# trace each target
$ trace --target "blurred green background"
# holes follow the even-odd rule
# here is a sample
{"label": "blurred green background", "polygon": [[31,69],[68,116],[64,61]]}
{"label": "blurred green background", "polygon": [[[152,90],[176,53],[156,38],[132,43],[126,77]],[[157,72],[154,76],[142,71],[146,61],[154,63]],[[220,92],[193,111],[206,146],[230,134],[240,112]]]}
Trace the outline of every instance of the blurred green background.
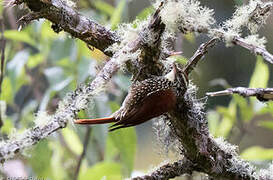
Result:
{"label": "blurred green background", "polygon": [[[86,44],[64,32],[57,34],[51,29],[51,23],[46,20],[41,20],[33,22],[21,31],[17,31],[18,27],[16,23],[19,18],[28,12],[23,7],[5,8],[1,4],[0,11],[4,25],[4,36],[6,40],[4,77],[0,101],[2,126],[0,131],[2,140],[15,137],[19,133],[35,124],[33,120],[39,111],[47,111],[50,115],[55,112],[59,100],[64,98],[67,93],[75,90],[77,86],[92,80],[104,64],[107,57],[97,49],[90,50]],[[63,129],[17,156],[12,160],[6,162],[0,169],[3,177],[14,176],[24,176],[54,179],[76,179],[75,173],[79,157],[82,153],[86,132],[91,133],[87,136],[88,146],[77,178],[81,180],[86,179],[102,179],[105,175],[107,179],[120,179],[134,175],[146,173],[153,169],[166,159],[175,160],[176,156],[172,154],[166,155],[162,154],[153,130],[152,120],[135,128],[129,128],[110,133],[106,132],[108,125],[99,125],[90,127],[76,126],[70,123],[67,128]],[[210,132],[216,137],[222,136],[231,143],[238,145],[242,158],[250,161],[259,168],[266,167],[273,158],[273,102],[262,103],[253,98],[244,98],[237,96],[208,98],[206,109],[209,122]],[[266,64],[261,57],[256,57],[248,51],[240,47],[226,48],[222,42],[215,48],[211,49],[202,62],[201,61],[191,77],[193,81],[199,88],[198,94],[200,98],[204,97],[206,92],[221,90],[231,86],[258,87],[273,87],[272,75],[273,65]],[[93,19],[102,24],[115,30],[119,23],[126,23],[133,22],[136,18],[142,20],[154,11],[149,0],[82,0],[76,2],[78,10],[84,15]],[[122,72],[118,72],[109,84],[106,90],[91,101],[88,109],[79,113],[79,117],[102,117],[107,116],[118,109],[124,98],[130,85],[130,74]],[[196,36],[192,34],[184,35],[178,33],[175,47],[177,51],[183,51],[183,57],[190,58],[200,44],[208,39],[204,34]],[[230,17],[236,6],[248,2],[243,0],[225,1],[216,1],[202,0],[202,4],[215,9],[215,17],[219,23]],[[267,46],[268,52],[273,52],[273,32],[272,16],[270,16],[267,25],[260,30],[261,36],[265,36],[268,41]],[[195,175],[195,180],[202,177]]]}

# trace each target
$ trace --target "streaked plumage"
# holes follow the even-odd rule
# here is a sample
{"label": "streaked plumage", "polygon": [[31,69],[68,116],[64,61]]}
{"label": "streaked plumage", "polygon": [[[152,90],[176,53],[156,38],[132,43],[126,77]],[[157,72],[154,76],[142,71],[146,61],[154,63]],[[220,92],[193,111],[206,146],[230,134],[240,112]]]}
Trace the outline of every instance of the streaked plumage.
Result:
{"label": "streaked plumage", "polygon": [[[127,96],[124,101],[120,109],[114,113],[109,117],[105,118],[93,119],[79,119],[74,122],[80,124],[99,124],[115,122],[110,128],[110,132],[111,131],[121,128],[133,126],[143,123],[153,118],[161,115],[174,109],[176,104],[176,96],[177,90],[181,86],[185,86],[181,88],[185,88],[187,81],[186,76],[181,71],[182,75],[178,75],[176,64],[174,65],[173,70],[165,76],[155,77],[147,79],[132,85]],[[181,77],[183,78],[181,82]]]}

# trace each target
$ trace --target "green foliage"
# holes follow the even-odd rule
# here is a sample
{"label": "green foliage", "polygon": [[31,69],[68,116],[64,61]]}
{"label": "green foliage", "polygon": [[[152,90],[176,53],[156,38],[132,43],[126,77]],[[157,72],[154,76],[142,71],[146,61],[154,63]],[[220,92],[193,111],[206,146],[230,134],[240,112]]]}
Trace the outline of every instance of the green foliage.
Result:
{"label": "green foliage", "polygon": [[[98,70],[97,66],[102,62],[105,62],[106,57],[103,53],[96,49],[90,50],[84,42],[72,38],[67,34],[63,32],[56,34],[51,28],[51,23],[44,20],[34,22],[21,31],[11,30],[4,31],[5,38],[12,41],[7,41],[6,53],[7,51],[6,71],[2,87],[1,100],[6,103],[10,112],[4,120],[4,124],[1,128],[1,133],[6,136],[14,132],[14,127],[21,129],[25,129],[34,125],[35,114],[39,111],[46,111],[53,113],[56,111],[58,100],[64,98],[67,93],[73,91],[76,87],[89,81],[96,75]],[[99,126],[92,126],[88,149],[84,158],[81,166],[79,179],[100,179],[105,177],[108,179],[120,179],[130,176],[133,169],[136,147],[136,133],[134,128],[108,133],[107,126],[101,125]],[[27,152],[30,156],[26,158],[26,164],[29,168],[29,173],[35,177],[46,178],[54,180],[65,179],[71,179],[74,175],[74,170],[78,162],[78,158],[83,151],[83,139],[85,136],[85,127],[81,126],[72,127],[68,126],[58,134],[40,142],[33,148]],[[121,0],[115,8],[103,1],[99,0],[93,2],[98,9],[110,17],[109,23],[102,19],[97,20],[104,24],[111,24],[114,29],[122,20],[122,16],[125,10],[127,1]],[[119,106],[122,97],[112,97],[110,105],[106,94],[106,101],[96,100],[90,103],[90,109],[86,111],[81,111],[79,117],[83,118],[91,115],[95,115],[99,117],[106,115],[107,110],[115,111]],[[129,77],[119,73],[114,79],[117,85],[115,91],[126,92],[130,84]]]}
{"label": "green foliage", "polygon": [[11,103],[13,98],[13,93],[11,81],[9,77],[5,77],[3,80],[3,82],[2,86],[5,87],[5,90],[1,92],[1,100],[3,100],[7,103]]}
{"label": "green foliage", "polygon": [[[109,150],[112,155],[113,158],[112,149],[114,148],[113,152],[116,152],[114,151],[118,150],[123,169],[123,173],[124,172],[126,176],[130,175],[133,169],[134,162],[136,149],[136,133],[134,129],[135,128],[127,128],[109,133],[107,141],[107,143],[109,143],[111,144],[106,146],[109,148],[113,148],[106,151],[109,152]],[[109,154],[108,157],[110,156]]]}
{"label": "green foliage", "polygon": [[62,134],[64,138],[65,141],[72,151],[74,153],[79,156],[82,152],[83,151],[83,147],[81,142],[78,136],[75,131],[72,130],[68,128],[66,128],[62,130]]}
{"label": "green foliage", "polygon": [[[271,118],[273,115],[273,103],[269,102],[263,105],[260,104],[256,98],[245,98],[241,96],[237,95],[233,95],[228,107],[222,107],[224,106],[217,107],[216,111],[210,111],[208,114],[209,129],[213,136],[217,137],[221,136],[227,138],[233,137],[239,139],[231,133],[235,131],[240,131],[239,136],[246,137],[248,132],[241,128],[244,128],[251,124],[256,124],[259,126],[254,128],[262,127],[269,130],[273,130],[273,124],[272,120],[267,120],[259,121],[256,123],[252,123],[257,115],[261,116],[267,114],[271,114]],[[256,65],[250,80],[249,87],[258,88],[263,88],[267,87],[268,82],[270,75],[269,69],[262,58],[263,57],[257,56]],[[241,153],[242,158],[253,161],[258,161],[273,160],[273,149],[268,149],[258,146],[250,146]],[[235,143],[240,143],[239,141]]]}
{"label": "green foliage", "polygon": [[141,21],[142,20],[148,19],[146,18],[151,15],[154,11],[154,10],[153,6],[149,6],[151,7],[148,7],[144,9],[137,15],[136,19]]}
{"label": "green foliage", "polygon": [[269,149],[263,148],[259,146],[253,146],[245,150],[241,153],[241,157],[247,160],[256,161],[268,160],[272,160],[273,158],[273,149]]}
{"label": "green foliage", "polygon": [[222,117],[221,122],[219,124],[217,128],[217,132],[216,130],[215,135],[217,137],[223,136],[221,137],[227,137],[229,134],[233,126],[235,121],[236,121],[236,103],[235,105],[234,101],[231,101],[228,107],[219,107],[218,106],[217,111]]}
{"label": "green foliage", "polygon": [[272,130],[273,130],[273,121],[260,121],[259,124],[259,126]]}
{"label": "green foliage", "polygon": [[[136,150],[136,133],[134,128],[125,128],[120,130],[114,131],[108,134],[108,136],[106,146],[106,151],[105,155],[107,160],[110,161],[114,160],[118,155],[122,164],[122,169],[125,175],[128,176],[130,175],[133,169],[134,162]],[[115,111],[119,109],[119,105],[118,104],[114,102],[110,102],[110,106],[113,111]]]}
{"label": "green foliage", "polygon": [[112,29],[116,29],[118,24],[121,22],[121,18],[125,7],[126,5],[126,0],[120,0],[118,5],[113,13],[111,17],[111,25]]}
{"label": "green foliage", "polygon": [[104,162],[100,162],[102,163],[98,163],[90,168],[85,172],[80,174],[79,179],[80,180],[100,180],[106,178],[104,179],[115,180],[120,180],[122,179],[121,172],[121,168],[120,164],[116,163]]}
{"label": "green foliage", "polygon": [[115,11],[115,8],[111,5],[108,3],[101,0],[95,0],[93,3],[96,9],[97,9],[106,14],[110,16],[112,16],[114,11]]}
{"label": "green foliage", "polygon": [[45,141],[42,141],[35,146],[35,147],[28,153],[32,155],[28,158],[28,161],[36,174],[38,178],[48,177],[51,172],[52,169],[50,167],[52,152],[52,151],[49,147],[48,143],[45,139]]}
{"label": "green foliage", "polygon": [[4,33],[5,38],[16,41],[25,42],[23,43],[28,43],[29,45],[36,46],[36,43],[27,31],[24,31],[20,32],[16,30],[6,30]]}
{"label": "green foliage", "polygon": [[269,78],[269,69],[267,65],[265,63],[262,57],[261,56],[257,56],[257,59],[255,68],[252,76],[250,82],[249,87],[254,88],[263,88],[267,87],[267,85]]}

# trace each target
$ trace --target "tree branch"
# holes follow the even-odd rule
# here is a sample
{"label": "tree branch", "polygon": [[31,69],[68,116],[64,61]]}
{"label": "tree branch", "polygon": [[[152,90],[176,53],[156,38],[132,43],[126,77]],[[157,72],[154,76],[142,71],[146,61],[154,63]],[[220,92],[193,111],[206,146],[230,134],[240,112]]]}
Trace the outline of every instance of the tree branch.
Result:
{"label": "tree branch", "polygon": [[[129,61],[131,57],[130,54],[136,52],[141,49],[142,58],[148,57],[152,55],[145,50],[143,41],[142,36],[144,34],[139,34],[135,39],[129,42],[116,52],[111,59],[107,62],[103,68],[97,75],[93,81],[85,86],[77,88],[74,92],[67,96],[63,101],[59,103],[59,107],[54,115],[50,117],[47,123],[43,125],[38,125],[26,131],[22,134],[17,136],[15,139],[11,139],[7,141],[0,144],[0,162],[4,162],[5,160],[14,156],[15,154],[24,149],[35,144],[41,140],[45,138],[54,132],[66,126],[69,120],[72,122],[75,118],[77,113],[82,109],[87,108],[88,103],[91,98],[98,92],[102,90],[107,83],[117,71],[123,63]],[[157,36],[152,36],[155,31],[159,29],[153,27],[165,28],[160,26],[161,22],[157,12],[155,16],[150,19],[150,23],[141,30],[145,34],[154,37],[151,41],[153,45],[158,45],[160,34]],[[163,29],[158,32],[162,33]],[[134,61],[138,61],[135,58]]]}
{"label": "tree branch", "polygon": [[[24,0],[24,2],[29,8],[32,12],[24,16],[18,21],[21,25],[25,25],[32,21],[37,19],[44,18],[54,23],[55,31],[57,32],[61,29],[69,33],[74,37],[80,39],[89,45],[94,47],[102,51],[107,55],[112,56],[112,52],[105,52],[106,48],[115,43],[120,42],[120,37],[114,32],[83,16],[71,7],[66,4],[65,5],[65,1],[59,0],[52,0],[48,1],[44,0]],[[17,4],[23,3],[23,1],[16,0]]]}
{"label": "tree branch", "polygon": [[[170,129],[173,136],[180,144],[179,151],[185,158],[179,162],[165,165],[149,175],[137,178],[152,179],[167,179],[182,175],[186,173],[190,173],[195,170],[206,173],[212,177],[217,178],[242,179],[256,179],[254,172],[254,168],[244,161],[240,159],[236,151],[236,148],[220,139],[215,139],[209,134],[206,116],[203,110],[204,103],[196,98],[196,89],[191,83],[185,93],[184,91],[177,94],[177,104],[175,109],[168,114],[168,118],[165,122]],[[69,120],[73,121],[77,113],[82,109],[86,108],[91,97],[95,95],[97,91],[104,87],[121,65],[125,63],[129,64],[129,69],[138,80],[144,79],[152,75],[161,75],[166,71],[166,67],[159,67],[165,63],[159,58],[161,53],[162,48],[160,42],[162,34],[165,29],[165,25],[161,21],[159,14],[162,4],[151,19],[147,26],[143,27],[137,38],[127,43],[114,53],[113,57],[109,60],[93,81],[85,86],[78,88],[60,103],[56,114],[50,117],[48,122],[43,125],[38,125],[13,139],[3,142],[0,146],[0,161],[2,162],[23,149],[33,145],[40,141],[59,129],[65,127]],[[35,13],[24,18],[20,22],[24,23],[29,19],[31,20],[42,17],[49,20],[72,35],[103,51],[109,46],[121,40],[112,32],[92,21],[82,16],[72,8],[68,6],[61,0],[15,0],[17,4],[24,3]],[[202,45],[191,59],[185,69],[189,74],[192,70],[207,51],[207,49],[215,44],[217,40],[212,40],[207,43]],[[141,55],[130,61],[130,54],[139,51]],[[139,69],[144,69],[144,75],[137,76]],[[145,37],[149,37],[147,42]]]}
{"label": "tree branch", "polygon": [[222,96],[234,94],[238,94],[244,97],[256,96],[256,98],[260,101],[266,101],[273,100],[273,88],[249,88],[241,87],[238,87],[234,88],[229,88],[225,90],[216,92],[212,92],[206,93],[206,95],[211,96]]}
{"label": "tree branch", "polygon": [[[1,28],[0,26],[1,37],[0,41],[1,47],[0,51],[1,53],[1,61],[0,65],[1,63],[0,72],[0,96],[2,92],[2,87],[4,76],[4,71],[5,59],[5,55],[6,39],[4,37],[4,23],[2,17],[0,19],[0,24]],[[2,119],[3,117],[2,112],[2,108],[3,108],[0,104],[0,129],[3,125],[3,121]]]}
{"label": "tree branch", "polygon": [[198,170],[197,169],[193,163],[192,165],[192,162],[187,160],[185,157],[184,159],[173,163],[169,163],[164,165],[160,167],[149,175],[140,176],[138,177],[132,178],[132,180],[165,180],[179,176],[185,174],[191,174],[194,170]]}
{"label": "tree branch", "polygon": [[82,162],[83,159],[86,153],[87,148],[90,137],[91,131],[91,127],[87,127],[86,130],[84,141],[83,146],[83,150],[78,160],[74,176],[74,180],[77,180],[78,178],[78,176]]}
{"label": "tree branch", "polygon": [[210,48],[216,45],[216,44],[219,39],[218,38],[214,38],[205,43],[201,44],[195,53],[189,60],[185,66],[184,71],[186,74],[190,74],[190,72],[194,69],[197,64],[204,56],[208,51],[208,48]]}
{"label": "tree branch", "polygon": [[262,47],[256,46],[252,44],[247,43],[244,39],[239,37],[235,37],[233,41],[231,41],[235,44],[247,49],[252,52],[256,55],[260,55],[264,58],[263,59],[272,64],[273,64],[273,55],[269,53],[266,49]]}
{"label": "tree branch", "polygon": [[59,103],[59,107],[56,113],[52,116],[50,116],[47,123],[43,125],[37,125],[31,129],[27,130],[22,134],[18,135],[15,139],[11,139],[1,143],[0,148],[0,162],[4,162],[7,159],[12,157],[20,151],[37,143],[41,140],[52,134],[54,132],[62,128],[66,127],[69,120],[72,121],[75,119],[77,113],[82,109],[86,107],[89,100],[96,92],[103,88],[117,70],[118,70],[119,66],[114,58],[108,61],[100,72],[92,82],[83,87],[79,87],[72,93],[66,97],[63,101]]}

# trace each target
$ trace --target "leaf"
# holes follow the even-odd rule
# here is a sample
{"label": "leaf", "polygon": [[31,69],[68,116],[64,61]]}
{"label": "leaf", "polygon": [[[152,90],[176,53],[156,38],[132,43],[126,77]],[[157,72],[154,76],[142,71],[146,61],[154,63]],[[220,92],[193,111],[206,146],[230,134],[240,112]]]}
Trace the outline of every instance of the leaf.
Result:
{"label": "leaf", "polygon": [[64,147],[63,147],[57,142],[50,141],[49,144],[49,146],[53,153],[52,154],[50,158],[48,158],[52,161],[50,161],[52,174],[53,178],[51,179],[57,179],[55,180],[62,179],[66,179],[67,173],[65,170],[63,162],[64,151]]}
{"label": "leaf", "polygon": [[14,126],[11,119],[7,118],[4,120],[3,126],[1,128],[1,133],[9,135],[12,131],[13,132],[12,130],[14,129]]}
{"label": "leaf", "polygon": [[[79,180],[99,180],[103,179],[116,180],[120,180],[122,179],[121,174],[121,169],[120,164],[116,163],[108,162],[100,162],[102,163],[97,163],[86,171],[86,172],[81,173],[79,176]],[[113,178],[114,177],[116,178]]]}
{"label": "leaf", "polygon": [[29,68],[33,68],[42,63],[44,59],[44,58],[42,54],[35,54],[37,55],[30,56],[27,62],[27,67]]}
{"label": "leaf", "polygon": [[220,118],[219,113],[218,113],[215,111],[212,111],[208,112],[207,116],[209,128],[210,133],[215,137],[216,137],[220,120]]}
{"label": "leaf", "polygon": [[113,143],[118,150],[120,155],[121,161],[123,165],[123,171],[127,177],[128,176],[129,176],[133,169],[134,162],[136,149],[136,133],[134,128],[125,128],[123,129],[122,129],[109,133],[108,138],[110,138],[111,139],[106,142],[111,141],[113,141],[110,143]]}
{"label": "leaf", "polygon": [[0,98],[1,96],[1,100],[7,101],[6,102],[7,104],[12,103],[13,99],[13,91],[11,82],[9,77],[7,76],[5,77],[4,77],[2,85],[2,90]]}
{"label": "leaf", "polygon": [[54,32],[51,27],[51,22],[47,21],[44,21],[42,24],[41,30],[40,34],[41,32],[41,39],[42,37],[43,41],[47,41],[48,44],[51,39],[58,38],[59,35],[60,37],[60,35]]}
{"label": "leaf", "polygon": [[150,16],[154,11],[154,10],[153,6],[150,6],[146,8],[141,11],[136,17],[136,19],[141,21],[147,19],[149,15]]}
{"label": "leaf", "polygon": [[238,105],[240,114],[241,117],[240,117],[243,121],[248,122],[253,118],[254,114],[254,112],[252,107],[249,103],[248,105],[247,99],[243,97],[238,95],[234,95],[233,98],[237,105]]}
{"label": "leaf", "polygon": [[110,16],[112,16],[114,11],[115,11],[115,8],[113,6],[106,2],[99,0],[95,0],[93,3],[93,4],[95,7],[97,9],[106,14]]}
{"label": "leaf", "polygon": [[234,101],[231,101],[228,108],[224,108],[224,107],[217,108],[217,111],[223,116],[222,120],[219,125],[218,128],[218,130],[216,134],[217,137],[221,136],[223,137],[227,137],[234,124],[236,117],[236,103],[235,105]]}
{"label": "leaf", "polygon": [[64,128],[62,131],[63,136],[65,141],[70,148],[75,154],[79,155],[81,154],[83,150],[83,146],[78,136],[75,132],[68,128]]}
{"label": "leaf", "polygon": [[6,30],[4,33],[5,38],[17,41],[19,41],[30,44],[30,45],[35,46],[35,41],[28,35],[30,34],[24,31],[20,31],[20,32],[16,30]]}
{"label": "leaf", "polygon": [[251,78],[250,82],[249,87],[254,88],[266,88],[269,78],[269,70],[268,66],[264,63],[263,58],[261,56],[257,56],[257,59],[254,71]]}
{"label": "leaf", "polygon": [[273,158],[273,149],[268,149],[258,146],[253,146],[245,150],[241,153],[241,157],[244,159],[253,161],[262,160],[272,160]]}
{"label": "leaf", "polygon": [[7,65],[7,69],[10,71],[14,71],[15,72],[15,76],[18,77],[22,71],[24,67],[24,66],[27,61],[29,57],[29,52],[27,50],[23,50],[16,53],[16,54],[11,61],[9,61]]}
{"label": "leaf", "polygon": [[273,130],[273,121],[272,120],[270,121],[259,121],[258,125],[262,127],[267,128]]}
{"label": "leaf", "polygon": [[111,101],[109,102],[110,106],[110,107],[112,111],[113,112],[117,111],[120,107],[120,106],[117,102],[113,101]]}
{"label": "leaf", "polygon": [[52,149],[51,151],[48,145],[48,141],[44,140],[42,141],[41,141],[31,150],[30,154],[31,154],[30,158],[28,158],[28,162],[30,163],[32,168],[37,176],[40,178],[49,177],[51,173],[50,164],[51,163]]}
{"label": "leaf", "polygon": [[194,33],[188,33],[184,35],[184,38],[189,42],[193,44],[194,42],[195,44],[195,38]]}
{"label": "leaf", "polygon": [[110,161],[110,162],[114,160],[116,160],[114,159],[118,156],[119,152],[118,148],[115,145],[111,138],[107,138],[106,143],[105,152],[105,156],[104,154],[105,161]]}
{"label": "leaf", "polygon": [[61,38],[63,39],[58,39],[52,42],[49,55],[49,58],[53,63],[62,59],[65,58],[69,57],[72,53],[73,47],[73,43],[74,43],[72,39],[70,38]]}
{"label": "leaf", "polygon": [[263,107],[258,113],[259,114],[263,114],[270,113],[273,117],[273,102],[271,102],[273,101],[269,102],[268,101],[267,106]]}
{"label": "leaf", "polygon": [[122,15],[124,9],[126,4],[126,0],[120,0],[118,5],[115,10],[110,20],[111,24],[111,28],[114,29],[116,29],[118,24],[120,23]]}

